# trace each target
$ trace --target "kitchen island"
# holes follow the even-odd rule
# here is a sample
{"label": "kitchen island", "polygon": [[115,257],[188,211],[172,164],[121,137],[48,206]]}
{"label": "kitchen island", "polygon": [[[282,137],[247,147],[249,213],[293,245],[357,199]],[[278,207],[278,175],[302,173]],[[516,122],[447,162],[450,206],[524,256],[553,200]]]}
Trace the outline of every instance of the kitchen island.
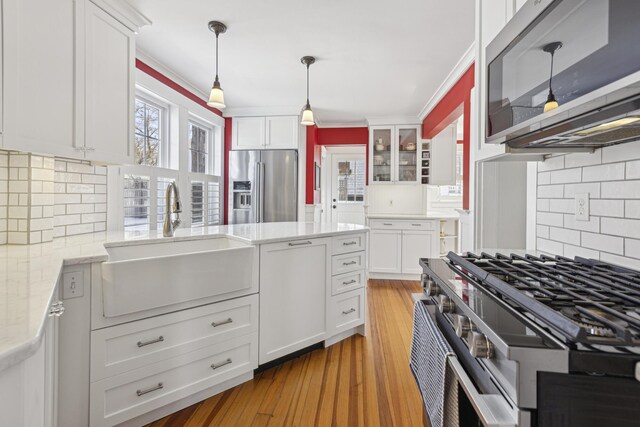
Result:
{"label": "kitchen island", "polygon": [[[0,317],[0,370],[10,371],[37,355],[54,319],[58,336],[46,337],[59,348],[59,388],[73,391],[60,394],[59,412],[63,425],[80,425],[90,419],[92,425],[139,424],[157,418],[249,379],[259,364],[272,362],[317,343],[331,344],[356,333],[364,334],[366,266],[366,227],[349,224],[290,223],[267,223],[209,227],[177,230],[175,237],[165,238],[155,233],[95,233],[27,247],[7,246],[0,248],[0,260],[6,267],[0,274],[0,292],[7,296],[3,308],[10,311]],[[182,281],[168,273],[165,283],[139,283],[141,288],[162,290],[143,298],[117,299],[129,295],[131,285],[119,286],[120,280],[110,283],[107,266],[117,273],[130,266],[173,265],[190,262],[202,256],[201,269],[209,273]],[[49,317],[51,307],[55,312],[58,300],[63,300],[66,313],[58,319]],[[238,271],[235,253],[241,254],[246,267]],[[228,256],[229,263],[215,266],[220,255]],[[121,301],[124,308],[104,305],[109,298],[111,303]],[[75,405],[75,411],[63,411],[67,404]],[[212,286],[200,286],[206,276]],[[171,254],[173,246],[180,254]]]}

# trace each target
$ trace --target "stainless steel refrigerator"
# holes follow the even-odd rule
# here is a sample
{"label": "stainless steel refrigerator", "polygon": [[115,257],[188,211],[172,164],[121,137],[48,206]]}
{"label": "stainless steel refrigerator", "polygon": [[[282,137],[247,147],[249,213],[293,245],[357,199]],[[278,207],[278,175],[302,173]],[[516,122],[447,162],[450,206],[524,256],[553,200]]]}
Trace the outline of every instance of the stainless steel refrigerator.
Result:
{"label": "stainless steel refrigerator", "polygon": [[298,155],[296,150],[249,150],[247,151],[231,151],[229,161],[229,194],[228,215],[230,224],[293,221],[297,221],[298,173]]}

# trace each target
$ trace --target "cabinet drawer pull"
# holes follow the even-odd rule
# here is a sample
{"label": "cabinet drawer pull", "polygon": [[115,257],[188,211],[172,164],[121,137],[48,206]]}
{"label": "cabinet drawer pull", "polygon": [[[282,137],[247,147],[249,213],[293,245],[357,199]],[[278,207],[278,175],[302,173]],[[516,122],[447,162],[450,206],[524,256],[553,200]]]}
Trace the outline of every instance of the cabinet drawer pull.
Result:
{"label": "cabinet drawer pull", "polygon": [[352,241],[350,242],[343,242],[344,247],[345,246],[356,245],[357,243],[356,241]]}
{"label": "cabinet drawer pull", "polygon": [[287,244],[290,246],[299,246],[306,245],[310,245],[313,243],[310,241],[305,241],[307,242],[293,243],[291,242]]}
{"label": "cabinet drawer pull", "polygon": [[390,223],[383,223],[383,225],[387,226],[391,226],[394,224]]}
{"label": "cabinet drawer pull", "polygon": [[137,396],[139,397],[157,390],[163,389],[164,387],[163,383],[161,382],[154,386],[147,389],[142,390],[138,389],[136,392]]}
{"label": "cabinet drawer pull", "polygon": [[139,341],[138,340],[137,345],[139,348],[145,346],[164,341],[164,337],[163,336],[159,336],[157,339],[153,339],[148,341]]}
{"label": "cabinet drawer pull", "polygon": [[353,279],[351,280],[346,282],[342,282],[343,285],[347,285],[357,283],[357,280]]}
{"label": "cabinet drawer pull", "polygon": [[213,322],[210,324],[214,327],[216,327],[227,324],[232,323],[232,318],[228,318],[228,319],[218,322]]}
{"label": "cabinet drawer pull", "polygon": [[414,226],[419,227],[423,225],[421,224],[412,224],[412,226]]}
{"label": "cabinet drawer pull", "polygon": [[211,364],[211,368],[214,370],[224,366],[232,363],[232,359],[231,358],[227,358],[225,361],[218,364]]}
{"label": "cabinet drawer pull", "polygon": [[357,310],[354,308],[352,308],[346,311],[342,311],[342,314],[345,315],[355,312]]}
{"label": "cabinet drawer pull", "polygon": [[343,262],[343,266],[347,266],[357,264],[357,261],[352,261],[348,262]]}

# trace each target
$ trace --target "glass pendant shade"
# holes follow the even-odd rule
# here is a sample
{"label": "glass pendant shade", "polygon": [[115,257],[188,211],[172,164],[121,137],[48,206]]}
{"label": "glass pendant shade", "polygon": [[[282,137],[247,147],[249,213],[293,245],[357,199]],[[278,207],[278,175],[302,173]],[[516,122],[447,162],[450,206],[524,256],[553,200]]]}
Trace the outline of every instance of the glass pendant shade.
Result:
{"label": "glass pendant shade", "polygon": [[220,109],[224,109],[226,106],[224,100],[224,94],[219,84],[214,84],[211,90],[209,100],[207,104],[211,107]]}
{"label": "glass pendant shade", "polygon": [[305,126],[311,126],[315,124],[312,108],[307,104],[304,109],[302,115],[301,124]]}
{"label": "glass pendant shade", "polygon": [[559,107],[559,104],[555,98],[554,94],[549,94],[547,101],[544,106],[544,113],[550,112],[551,111]]}

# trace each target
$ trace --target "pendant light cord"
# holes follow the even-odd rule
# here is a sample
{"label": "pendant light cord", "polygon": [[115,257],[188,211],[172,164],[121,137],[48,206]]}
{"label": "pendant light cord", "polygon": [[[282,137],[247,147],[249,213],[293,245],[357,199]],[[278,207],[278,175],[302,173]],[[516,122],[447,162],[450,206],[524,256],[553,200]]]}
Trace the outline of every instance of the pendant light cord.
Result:
{"label": "pendant light cord", "polygon": [[553,52],[551,52],[551,66],[549,82],[549,93],[552,94],[553,94],[552,87],[553,69],[554,63],[554,59],[555,51]]}
{"label": "pendant light cord", "polygon": [[309,106],[310,105],[309,100],[309,70],[310,64],[306,64],[307,70],[307,106]]}
{"label": "pendant light cord", "polygon": [[218,81],[218,59],[219,55],[218,46],[218,41],[219,33],[217,32],[215,33],[216,37],[216,72],[215,81]]}

